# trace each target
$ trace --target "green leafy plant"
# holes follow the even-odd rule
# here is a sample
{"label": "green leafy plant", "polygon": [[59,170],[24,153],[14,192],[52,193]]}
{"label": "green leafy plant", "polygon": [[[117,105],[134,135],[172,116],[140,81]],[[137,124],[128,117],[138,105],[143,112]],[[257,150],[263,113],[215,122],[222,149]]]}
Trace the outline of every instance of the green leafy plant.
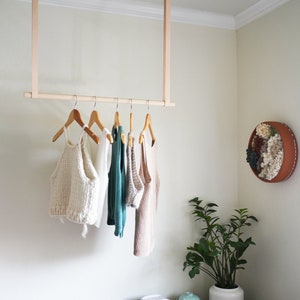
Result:
{"label": "green leafy plant", "polygon": [[227,224],[220,224],[220,219],[216,214],[218,205],[214,203],[203,204],[203,201],[196,197],[189,201],[193,208],[192,214],[196,217],[196,221],[200,221],[201,225],[200,229],[201,235],[199,241],[192,246],[187,247],[188,252],[183,266],[183,270],[189,268],[189,275],[192,279],[202,271],[212,278],[215,282],[217,287],[229,289],[237,287],[236,280],[236,273],[238,269],[243,269],[247,261],[242,257],[246,249],[251,245],[256,245],[250,236],[246,239],[242,239],[244,227],[249,226],[254,222],[258,222],[257,218],[248,214],[248,208],[236,209]]}

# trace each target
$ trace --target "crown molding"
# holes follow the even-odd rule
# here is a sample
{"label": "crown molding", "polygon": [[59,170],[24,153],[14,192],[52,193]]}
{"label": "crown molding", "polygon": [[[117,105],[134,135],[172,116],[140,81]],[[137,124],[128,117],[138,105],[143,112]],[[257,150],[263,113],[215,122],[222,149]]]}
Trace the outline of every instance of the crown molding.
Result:
{"label": "crown molding", "polygon": [[[64,7],[89,10],[122,15],[163,20],[163,0],[162,1],[162,5],[158,5],[154,3],[148,2],[128,0],[116,0],[112,1],[98,0],[78,0],[74,1],[70,0],[40,0],[39,3],[41,4]],[[191,24],[195,25],[230,29],[235,30],[235,22],[234,17],[227,15],[216,14],[209,12],[202,11],[194,9],[189,9],[173,6],[171,8],[171,21],[175,22]],[[31,2],[31,0],[18,0],[24,2]]]}
{"label": "crown molding", "polygon": [[179,7],[171,7],[171,18],[172,22],[177,22],[191,24],[200,26],[220,28],[224,29],[235,30],[235,20],[233,16],[221,14],[211,13],[213,12],[204,11],[193,9],[187,9]]}
{"label": "crown molding", "polygon": [[[266,14],[290,0],[261,0],[246,10],[235,16],[219,14],[193,9],[188,9],[177,6],[171,6],[171,21],[175,22],[191,24],[201,26],[220,28],[224,29],[235,30],[240,28],[260,17]],[[96,11],[107,13],[124,15],[138,17],[140,17],[163,20],[163,5],[158,5],[154,3],[139,1],[129,0],[117,0],[113,1],[97,0],[40,0],[40,4],[44,4],[49,5]],[[18,0],[25,2],[32,2],[29,0]]]}
{"label": "crown molding", "polygon": [[238,29],[246,25],[263,16],[267,14],[276,8],[290,1],[291,0],[261,0],[249,8],[239,14],[235,17],[236,29]]}
{"label": "crown molding", "polygon": [[[40,4],[44,4],[72,8],[103,12],[103,13],[107,13],[139,17],[151,18],[156,19],[163,19],[163,7],[151,3],[141,2],[137,5],[136,1],[128,0],[123,1],[119,0],[110,1],[100,0],[78,0],[74,1],[70,0],[39,0]],[[28,1],[24,0],[22,1]]]}

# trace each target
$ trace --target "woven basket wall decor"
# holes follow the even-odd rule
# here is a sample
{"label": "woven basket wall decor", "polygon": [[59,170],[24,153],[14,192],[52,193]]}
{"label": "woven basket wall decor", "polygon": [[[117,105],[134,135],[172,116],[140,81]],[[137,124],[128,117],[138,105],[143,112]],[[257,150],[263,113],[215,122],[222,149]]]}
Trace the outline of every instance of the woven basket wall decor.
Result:
{"label": "woven basket wall decor", "polygon": [[248,142],[247,157],[247,161],[256,177],[265,182],[274,183],[288,179],[292,174],[297,164],[298,150],[296,138],[292,130],[284,123],[273,121],[266,121],[257,125],[257,126],[253,131]]}

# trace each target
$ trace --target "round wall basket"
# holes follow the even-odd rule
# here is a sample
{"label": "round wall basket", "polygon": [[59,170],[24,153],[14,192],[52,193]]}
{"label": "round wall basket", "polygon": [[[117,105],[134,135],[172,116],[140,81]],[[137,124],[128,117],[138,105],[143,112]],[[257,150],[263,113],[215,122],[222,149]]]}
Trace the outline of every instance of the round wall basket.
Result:
{"label": "round wall basket", "polygon": [[265,182],[274,183],[288,179],[296,168],[298,153],[297,141],[291,129],[284,123],[272,121],[267,121],[258,124],[251,134],[248,144],[247,155],[247,161],[256,177]]}

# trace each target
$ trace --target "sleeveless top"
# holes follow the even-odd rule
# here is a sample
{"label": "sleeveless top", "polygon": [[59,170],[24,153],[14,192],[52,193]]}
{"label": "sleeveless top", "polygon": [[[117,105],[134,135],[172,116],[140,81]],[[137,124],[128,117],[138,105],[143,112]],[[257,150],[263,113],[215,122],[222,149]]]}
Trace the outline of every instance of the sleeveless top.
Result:
{"label": "sleeveless top", "polygon": [[98,177],[86,148],[86,134],[83,132],[80,137],[78,144],[72,144],[69,137],[69,132],[67,128],[64,129],[66,140],[66,145],[54,171],[50,178],[50,215],[60,217],[64,216],[70,221],[81,224],[94,224],[97,218],[98,204]]}
{"label": "sleeveless top", "polygon": [[100,143],[97,147],[96,157],[95,162],[95,168],[97,172],[99,180],[98,203],[98,209],[97,220],[94,225],[99,228],[101,224],[101,222],[104,212],[104,208],[107,203],[108,183],[108,174],[110,166],[110,161],[111,149],[109,140],[105,137],[111,132],[106,128],[104,128],[100,136]]}
{"label": "sleeveless top", "polygon": [[112,128],[112,134],[114,141],[112,145],[112,151],[111,164],[109,173],[108,196],[108,210],[107,225],[115,225],[114,235],[122,238],[126,220],[126,203],[125,199],[126,193],[125,163],[125,147],[121,139],[121,135],[123,132],[122,125],[117,128]]}
{"label": "sleeveless top", "polygon": [[128,135],[128,141],[131,136],[132,138],[132,148],[128,142],[126,151],[127,157],[127,162],[126,185],[126,204],[131,207],[138,208],[143,194],[144,188],[142,181],[138,173],[136,165],[135,144],[135,142],[134,137],[132,137],[132,133],[130,131]]}
{"label": "sleeveless top", "polygon": [[160,181],[157,166],[157,160],[156,156],[157,152],[157,140],[152,147],[148,144],[144,132],[142,132],[144,139],[141,145],[140,176],[144,185],[144,190],[140,205],[136,211],[135,220],[134,254],[137,256],[146,256],[150,254],[154,247],[155,233],[155,223],[160,185]]}

